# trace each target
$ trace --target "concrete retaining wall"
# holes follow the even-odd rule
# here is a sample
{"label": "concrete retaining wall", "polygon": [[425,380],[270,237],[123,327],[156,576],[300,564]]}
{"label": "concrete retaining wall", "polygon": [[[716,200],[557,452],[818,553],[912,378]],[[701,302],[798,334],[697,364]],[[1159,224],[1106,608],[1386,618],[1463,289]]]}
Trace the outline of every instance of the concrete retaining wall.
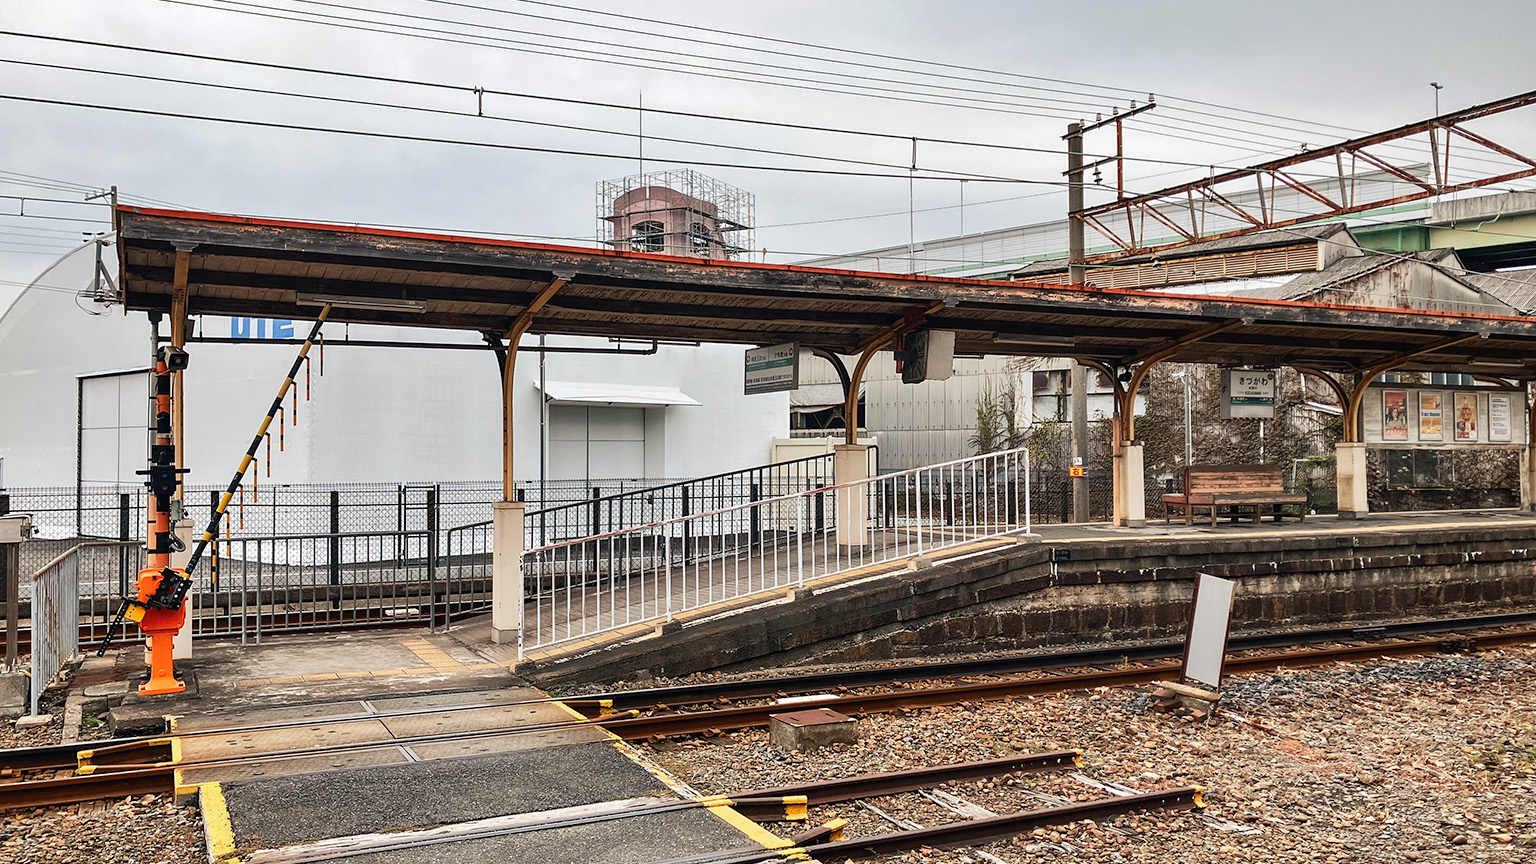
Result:
{"label": "concrete retaining wall", "polygon": [[678,676],[706,670],[738,671],[771,666],[907,658],[1090,642],[1176,637],[1183,632],[1194,575],[1201,572],[1238,580],[1233,619],[1235,632],[1281,626],[1410,618],[1471,612],[1536,599],[1536,540],[1530,527],[1439,531],[1424,537],[1411,534],[1299,537],[1229,541],[1218,539],[1075,543],[1064,546],[1071,559],[1053,564],[1050,547],[1023,546],[823,593],[795,602],[762,608],[578,657],[521,666],[518,671],[547,683],[598,682],[644,675]]}

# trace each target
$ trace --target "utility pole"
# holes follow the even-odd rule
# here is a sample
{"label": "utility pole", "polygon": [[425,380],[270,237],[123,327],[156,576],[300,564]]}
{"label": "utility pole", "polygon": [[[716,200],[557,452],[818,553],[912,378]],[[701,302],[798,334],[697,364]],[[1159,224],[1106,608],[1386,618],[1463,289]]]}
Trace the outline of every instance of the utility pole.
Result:
{"label": "utility pole", "polygon": [[[1083,222],[1074,215],[1084,207],[1083,172],[1083,124],[1079,122],[1070,124],[1067,129],[1069,282],[1076,287],[1085,284],[1085,247]],[[1077,464],[1086,465],[1088,440],[1087,419],[1087,384],[1088,368],[1074,361],[1071,370],[1072,449]],[[1071,477],[1073,505],[1072,520],[1078,523],[1089,521],[1089,488],[1086,476]]]}
{"label": "utility pole", "polygon": [[[1123,159],[1123,120],[1157,107],[1153,97],[1150,93],[1148,101],[1139,107],[1132,100],[1130,109],[1122,114],[1117,108],[1108,119],[1099,115],[1091,125],[1080,121],[1069,124],[1065,137],[1067,144],[1069,283],[1075,287],[1084,287],[1086,283],[1084,223],[1077,214],[1084,209],[1084,172],[1087,167],[1095,168],[1096,179],[1100,166],[1114,161],[1117,166],[1117,197],[1125,198]],[[1078,463],[1086,466],[1088,439],[1088,398],[1087,386],[1090,369],[1075,361],[1071,371],[1071,393],[1073,452]],[[1116,155],[1095,160],[1091,166],[1084,163],[1083,136],[1085,132],[1113,125],[1116,129]],[[1089,521],[1089,491],[1087,475],[1073,478],[1073,522]]]}

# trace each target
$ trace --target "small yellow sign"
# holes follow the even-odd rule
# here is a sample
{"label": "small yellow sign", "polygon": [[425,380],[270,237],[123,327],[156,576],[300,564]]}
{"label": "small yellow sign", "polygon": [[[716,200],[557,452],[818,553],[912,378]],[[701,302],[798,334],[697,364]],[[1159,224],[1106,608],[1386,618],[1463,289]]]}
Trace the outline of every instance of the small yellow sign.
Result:
{"label": "small yellow sign", "polygon": [[139,606],[129,606],[126,612],[126,617],[130,620],[136,623],[142,622],[145,616],[147,610],[143,607]]}
{"label": "small yellow sign", "polygon": [[1084,466],[1071,466],[1069,469],[1069,477],[1086,477]]}

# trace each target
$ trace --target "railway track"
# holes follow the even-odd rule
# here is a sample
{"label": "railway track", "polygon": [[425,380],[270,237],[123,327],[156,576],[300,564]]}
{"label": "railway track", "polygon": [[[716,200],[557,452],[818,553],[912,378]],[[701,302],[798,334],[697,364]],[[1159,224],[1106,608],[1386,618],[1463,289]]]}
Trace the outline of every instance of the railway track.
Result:
{"label": "railway track", "polygon": [[[562,701],[588,715],[583,719],[386,739],[212,760],[177,760],[174,740],[163,736],[0,751],[0,768],[18,780],[0,783],[0,810],[79,802],[100,798],[173,791],[177,769],[218,767],[309,756],[537,733],[596,726],[630,741],[699,734],[708,735],[768,725],[770,715],[786,709],[770,699],[787,693],[822,693],[815,705],[853,716],[1106,687],[1122,687],[1178,676],[1179,664],[1152,662],[1167,645],[1006,658],[808,676],[606,693]],[[1357,660],[1536,642],[1536,628],[1510,628],[1536,619],[1536,615],[1508,615],[1364,628],[1336,628],[1291,635],[1290,644],[1372,637],[1398,640],[1306,650],[1263,653],[1228,658],[1229,674]],[[183,740],[245,732],[459,712],[557,701],[541,699],[374,711],[249,726],[193,730],[177,735]],[[762,703],[677,711],[673,707],[759,698]],[[906,682],[989,676],[980,682],[907,687]],[[1272,644],[1286,638],[1280,634],[1255,638],[1244,647]],[[1094,668],[1128,660],[1141,662],[1124,668]],[[1413,632],[1441,632],[1428,638],[1406,639]],[[870,692],[847,692],[854,687],[880,688]]]}

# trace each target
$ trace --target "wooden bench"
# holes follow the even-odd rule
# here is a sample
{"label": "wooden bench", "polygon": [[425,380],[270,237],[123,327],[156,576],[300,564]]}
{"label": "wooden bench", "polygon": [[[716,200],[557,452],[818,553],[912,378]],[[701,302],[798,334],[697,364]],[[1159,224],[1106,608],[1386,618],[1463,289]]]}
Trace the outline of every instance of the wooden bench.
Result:
{"label": "wooden bench", "polygon": [[1184,470],[1184,493],[1162,495],[1166,522],[1170,522],[1175,509],[1181,511],[1187,524],[1192,524],[1195,511],[1202,509],[1209,513],[1212,526],[1216,525],[1218,515],[1228,515],[1235,521],[1243,515],[1250,515],[1256,523],[1265,515],[1272,515],[1277,522],[1286,514],[1285,508],[1292,507],[1299,522],[1304,519],[1308,496],[1285,492],[1281,467],[1252,464],[1216,465],[1188,465]]}

